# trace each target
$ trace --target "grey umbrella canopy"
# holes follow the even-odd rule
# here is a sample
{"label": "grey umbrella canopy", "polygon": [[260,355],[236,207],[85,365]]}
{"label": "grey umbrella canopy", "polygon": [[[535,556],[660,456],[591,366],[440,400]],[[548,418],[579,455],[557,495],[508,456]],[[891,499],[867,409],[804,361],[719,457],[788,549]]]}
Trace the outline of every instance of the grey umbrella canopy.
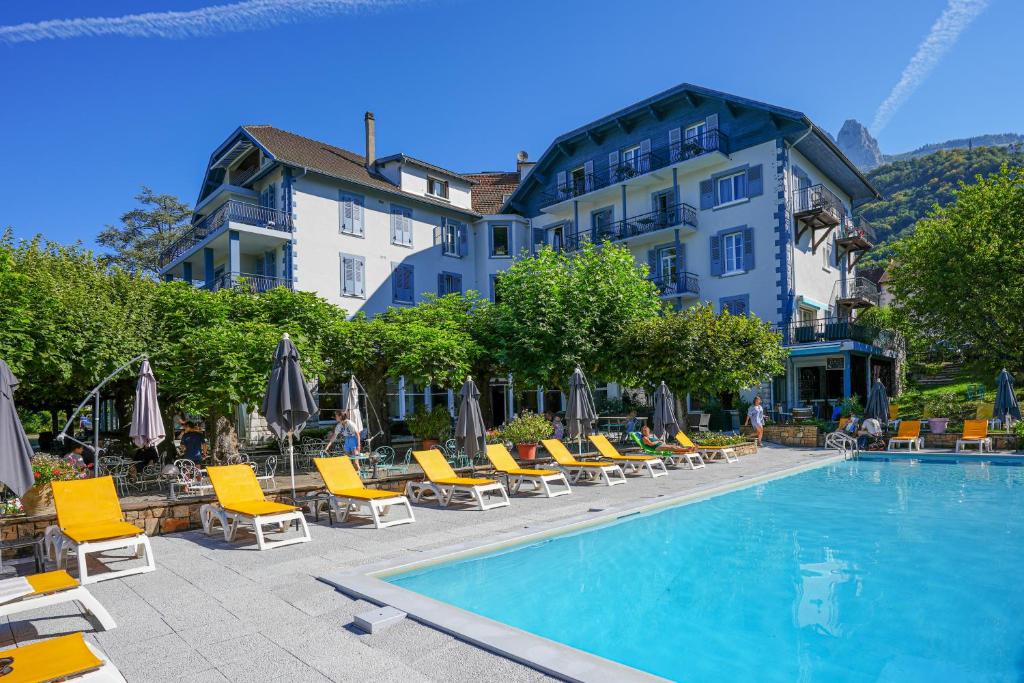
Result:
{"label": "grey umbrella canopy", "polygon": [[879,379],[876,379],[869,392],[865,409],[865,418],[876,418],[884,427],[888,421],[889,413],[889,399],[885,387]]}
{"label": "grey umbrella canopy", "polygon": [[566,432],[571,439],[576,439],[581,442],[583,437],[593,433],[593,426],[597,419],[597,414],[593,399],[586,381],[581,369],[577,367],[570,379],[570,387],[565,415],[566,423]]}
{"label": "grey umbrella canopy", "polygon": [[307,384],[300,368],[298,351],[285,332],[274,354],[273,365],[261,410],[272,433],[281,441],[287,436],[288,442],[292,492],[293,499],[295,495],[293,435],[299,433],[310,416],[318,411],[318,406]]}
{"label": "grey umbrella canopy", "polygon": [[34,479],[31,462],[33,451],[19,419],[14,401],[14,392],[20,382],[4,361],[0,359],[0,481],[19,497],[25,494],[34,484]]}
{"label": "grey umbrella canopy", "polygon": [[139,371],[135,395],[135,399],[129,436],[137,448],[147,448],[154,447],[164,441],[166,434],[158,403],[156,380],[148,360],[144,360]]}
{"label": "grey umbrella canopy", "polygon": [[467,378],[460,391],[460,401],[458,417],[455,429],[455,436],[458,446],[463,449],[468,457],[472,460],[477,454],[486,450],[486,431],[479,403],[480,392],[471,378]]}
{"label": "grey umbrella canopy", "polygon": [[349,419],[353,424],[358,432],[362,434],[364,426],[359,405],[359,388],[356,379],[353,374],[348,384],[348,391],[343,408],[348,414]]}
{"label": "grey umbrella canopy", "polygon": [[674,437],[680,430],[674,408],[674,397],[663,381],[655,392],[654,397],[653,432],[660,438]]}
{"label": "grey umbrella canopy", "polygon": [[1004,427],[1008,428],[1010,419],[1021,420],[1021,410],[1014,394],[1014,381],[1012,375],[1004,368],[997,377],[996,397],[993,411],[993,415],[1004,423]]}

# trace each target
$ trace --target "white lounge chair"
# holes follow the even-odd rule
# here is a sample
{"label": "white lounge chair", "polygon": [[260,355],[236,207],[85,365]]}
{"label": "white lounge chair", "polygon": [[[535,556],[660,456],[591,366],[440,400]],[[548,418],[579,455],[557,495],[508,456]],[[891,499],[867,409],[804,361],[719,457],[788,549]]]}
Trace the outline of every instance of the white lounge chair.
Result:
{"label": "white lounge chair", "polygon": [[[414,522],[415,518],[408,498],[397,492],[366,488],[349,458],[345,456],[336,457],[313,458],[313,462],[324,481],[331,510],[340,522],[345,522],[351,510],[366,509],[372,517],[376,529]],[[393,508],[401,508],[405,510],[405,516],[393,519],[384,519]]]}
{"label": "white lounge chair", "polygon": [[[487,510],[511,505],[503,484],[495,480],[486,478],[475,478],[459,477],[451,467],[441,452],[435,449],[424,451],[414,451],[413,456],[428,479],[420,482],[407,481],[406,493],[412,500],[418,502],[427,494],[434,495],[440,506],[447,507],[457,494],[467,496],[477,503],[479,510]],[[497,502],[485,502],[484,495],[497,493],[499,498]]]}
{"label": "white lounge chair", "polygon": [[625,456],[619,453],[615,447],[602,435],[590,435],[589,439],[597,448],[602,457],[622,466],[626,470],[639,473],[643,469],[653,478],[661,476],[667,476],[668,472],[665,462],[661,458],[647,455],[639,456]]}
{"label": "white lounge chair", "polygon": [[581,461],[576,459],[559,439],[544,439],[542,443],[559,468],[569,476],[572,483],[578,483],[582,477],[590,481],[594,481],[600,478],[609,486],[626,483],[626,478],[622,469],[618,464],[598,461]]}
{"label": "white lounge chair", "polygon": [[[214,521],[219,522],[224,532],[225,541],[233,542],[240,524],[244,523],[252,527],[256,536],[258,549],[263,550],[309,541],[311,537],[304,516],[299,507],[266,500],[262,489],[252,468],[246,464],[209,467],[207,472],[218,499],[217,504],[205,504],[200,509],[200,519],[206,534],[212,533]],[[296,521],[300,528],[300,535],[280,540],[267,540],[264,535],[264,525],[279,525],[282,530]]]}
{"label": "white lounge chair", "polygon": [[95,616],[103,629],[108,630],[116,627],[116,623],[109,613],[83,585],[63,569],[31,575],[0,580],[0,618],[61,603],[76,602],[85,611]]}

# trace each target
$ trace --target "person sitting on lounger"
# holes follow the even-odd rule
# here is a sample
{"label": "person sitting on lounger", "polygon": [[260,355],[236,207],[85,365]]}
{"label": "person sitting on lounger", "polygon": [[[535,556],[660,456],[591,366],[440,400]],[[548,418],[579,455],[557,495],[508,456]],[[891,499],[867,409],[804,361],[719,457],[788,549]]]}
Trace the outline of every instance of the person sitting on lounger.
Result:
{"label": "person sitting on lounger", "polygon": [[867,418],[863,420],[857,433],[858,447],[861,449],[867,449],[870,444],[880,439],[882,432],[880,424],[878,420],[874,418]]}
{"label": "person sitting on lounger", "polygon": [[691,451],[679,445],[669,444],[652,434],[650,427],[645,424],[641,429],[641,433],[642,441],[644,445],[664,451],[679,453],[686,453]]}

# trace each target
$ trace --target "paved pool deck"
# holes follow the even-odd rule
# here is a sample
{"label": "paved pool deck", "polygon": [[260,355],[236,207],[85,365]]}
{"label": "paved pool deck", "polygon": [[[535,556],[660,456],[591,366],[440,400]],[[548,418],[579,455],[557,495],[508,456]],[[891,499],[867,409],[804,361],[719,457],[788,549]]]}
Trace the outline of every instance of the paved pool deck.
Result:
{"label": "paved pool deck", "polygon": [[352,626],[354,615],[376,606],[341,594],[316,577],[386,561],[405,565],[450,546],[506,538],[561,520],[576,520],[589,514],[597,518],[611,508],[646,507],[670,497],[736,485],[748,480],[800,468],[834,457],[834,452],[769,446],[732,464],[716,462],[701,470],[669,470],[670,475],[654,479],[634,477],[621,486],[577,485],[571,495],[548,499],[527,495],[514,496],[511,506],[482,512],[463,508],[440,509],[433,505],[415,505],[416,523],[378,530],[354,520],[332,528],[323,514],[317,524],[309,517],[312,542],[259,552],[250,534],[229,545],[220,533],[208,537],[199,530],[152,538],[157,571],[93,584],[89,588],[117,620],[118,628],[104,633],[73,604],[37,610],[0,621],[0,648],[80,630],[101,648],[129,681],[156,683],[286,681],[534,681],[548,679],[545,674],[408,619],[377,635],[365,635]]}

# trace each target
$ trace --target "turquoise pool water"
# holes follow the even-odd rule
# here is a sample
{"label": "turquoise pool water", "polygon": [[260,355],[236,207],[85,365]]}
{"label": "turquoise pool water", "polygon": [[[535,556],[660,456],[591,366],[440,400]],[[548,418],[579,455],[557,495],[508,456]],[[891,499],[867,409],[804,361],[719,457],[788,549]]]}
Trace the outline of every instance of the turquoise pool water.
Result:
{"label": "turquoise pool water", "polygon": [[825,467],[694,503],[485,556],[459,561],[388,578],[392,583],[534,633],[670,679],[690,681],[1022,681],[1024,671],[1024,467],[978,464],[935,464],[851,461]]}

